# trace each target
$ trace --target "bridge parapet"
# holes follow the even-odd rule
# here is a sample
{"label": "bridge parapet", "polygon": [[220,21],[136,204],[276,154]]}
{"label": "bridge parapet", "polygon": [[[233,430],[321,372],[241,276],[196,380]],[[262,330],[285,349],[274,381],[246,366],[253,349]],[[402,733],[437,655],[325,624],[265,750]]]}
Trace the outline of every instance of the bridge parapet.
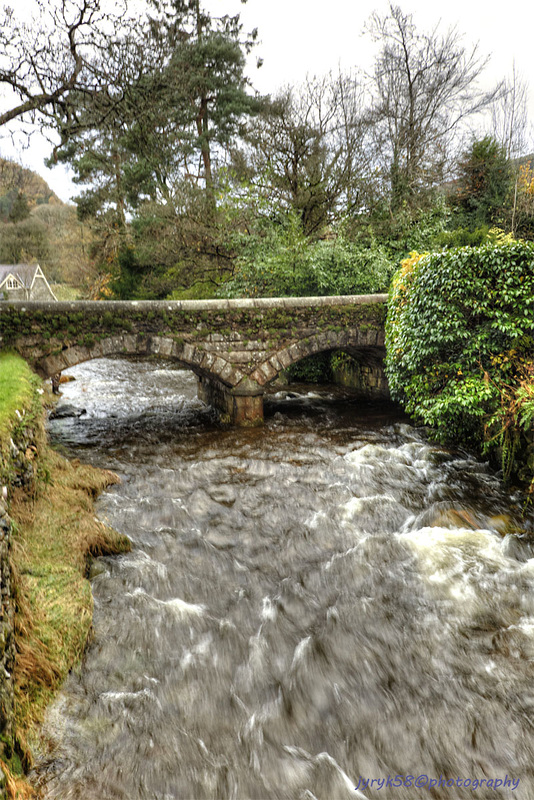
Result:
{"label": "bridge parapet", "polygon": [[367,363],[380,363],[384,355],[385,295],[308,298],[255,298],[239,300],[56,302],[0,303],[0,346],[14,348],[45,378],[85,360],[115,355],[158,355],[174,359],[193,370],[200,377],[200,396],[218,405],[230,421],[251,424],[262,419],[262,396],[265,388],[283,369],[309,355],[330,350],[343,350]]}

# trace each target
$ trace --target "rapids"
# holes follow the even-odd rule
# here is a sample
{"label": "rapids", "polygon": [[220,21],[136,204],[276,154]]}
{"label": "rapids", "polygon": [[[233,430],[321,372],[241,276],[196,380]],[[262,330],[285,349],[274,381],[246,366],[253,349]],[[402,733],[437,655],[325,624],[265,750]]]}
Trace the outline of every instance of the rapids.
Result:
{"label": "rapids", "polygon": [[94,636],[79,674],[72,674],[45,721],[49,751],[42,754],[33,777],[46,798],[92,800],[332,800],[354,797],[380,800],[534,798],[534,575],[533,520],[521,520],[519,499],[507,493],[485,464],[433,444],[392,406],[365,404],[332,387],[291,387],[274,393],[266,403],[266,424],[261,430],[224,429],[196,397],[195,376],[166,363],[101,359],[71,369],[77,381],[62,386],[65,401],[87,409],[81,418],[54,420],[50,425],[52,439],[70,455],[117,472],[123,481],[99,499],[99,517],[132,538],[132,553],[96,561],[93,566]]}

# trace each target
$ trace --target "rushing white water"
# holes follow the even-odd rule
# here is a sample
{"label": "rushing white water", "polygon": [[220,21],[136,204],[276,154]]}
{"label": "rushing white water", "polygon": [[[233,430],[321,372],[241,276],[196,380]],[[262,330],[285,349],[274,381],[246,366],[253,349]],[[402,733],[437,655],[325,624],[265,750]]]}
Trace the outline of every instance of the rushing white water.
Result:
{"label": "rushing white water", "polygon": [[101,517],[133,539],[131,554],[98,560],[94,565],[95,636],[79,675],[72,675],[46,721],[51,747],[37,766],[34,779],[48,798],[96,800],[161,800],[275,798],[306,800],[357,797],[391,800],[534,797],[534,550],[529,540],[534,526],[483,463],[432,445],[391,407],[364,406],[339,393],[306,389],[272,396],[263,430],[223,429],[196,398],[194,376],[165,364],[103,360],[75,367],[76,382],[64,386],[65,399],[88,410],[82,418],[52,422],[52,435],[74,455],[118,472],[123,480],[98,503]]}

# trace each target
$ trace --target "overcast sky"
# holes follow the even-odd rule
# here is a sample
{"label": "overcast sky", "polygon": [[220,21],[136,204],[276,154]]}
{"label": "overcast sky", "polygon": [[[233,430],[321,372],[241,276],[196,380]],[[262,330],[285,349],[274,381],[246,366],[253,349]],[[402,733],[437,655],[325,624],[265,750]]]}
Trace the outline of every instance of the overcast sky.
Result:
{"label": "overcast sky", "polygon": [[[299,83],[309,74],[321,75],[331,70],[355,68],[370,69],[375,46],[363,33],[365,24],[372,12],[386,13],[389,6],[387,0],[278,0],[250,0],[244,5],[238,0],[204,0],[204,6],[213,14],[240,13],[246,30],[258,27],[260,42],[252,54],[249,74],[255,88],[262,93],[274,93],[281,85]],[[400,4],[404,12],[413,14],[417,29],[430,32],[437,24],[442,32],[453,26],[463,38],[463,43],[468,49],[478,42],[481,55],[490,55],[491,59],[485,73],[488,85],[512,74],[514,60],[517,73],[531,85],[530,116],[534,122],[534,4],[503,4],[501,0],[448,0],[443,4],[434,4],[426,0],[403,0]],[[4,137],[0,142],[0,155],[14,158],[43,175],[53,190],[66,201],[79,190],[70,183],[62,166],[47,171],[42,163],[50,148],[34,139],[30,150],[14,149]],[[11,3],[18,11],[22,8],[30,20],[35,7],[35,0],[18,0]],[[254,67],[257,56],[263,59],[263,66],[259,70]]]}

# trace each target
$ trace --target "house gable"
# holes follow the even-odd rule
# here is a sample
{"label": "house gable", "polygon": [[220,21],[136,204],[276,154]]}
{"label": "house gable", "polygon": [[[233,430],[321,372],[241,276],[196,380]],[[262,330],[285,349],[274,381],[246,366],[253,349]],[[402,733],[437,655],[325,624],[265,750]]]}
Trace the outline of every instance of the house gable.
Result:
{"label": "house gable", "polygon": [[38,264],[33,265],[20,264],[16,265],[0,265],[0,291],[7,300],[24,300],[28,301],[35,300],[44,301],[57,300],[41,268]]}
{"label": "house gable", "polygon": [[0,291],[5,290],[15,290],[24,288],[22,282],[12,273],[8,273],[4,278],[0,284]]}
{"label": "house gable", "polygon": [[35,268],[29,289],[30,293],[30,300],[57,300],[40,266],[37,264]]}

